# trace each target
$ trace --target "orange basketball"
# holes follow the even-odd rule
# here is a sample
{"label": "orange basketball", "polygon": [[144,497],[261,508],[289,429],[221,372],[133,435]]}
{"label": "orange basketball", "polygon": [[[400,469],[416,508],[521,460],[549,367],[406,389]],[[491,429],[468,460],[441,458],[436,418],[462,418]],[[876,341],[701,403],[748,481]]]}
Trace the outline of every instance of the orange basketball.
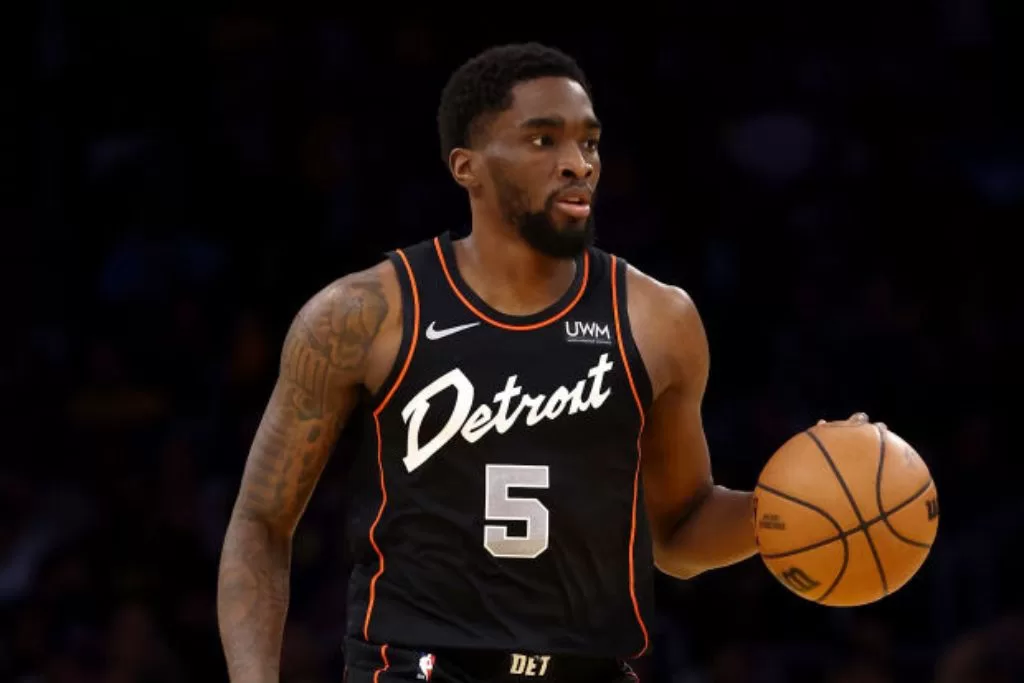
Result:
{"label": "orange basketball", "polygon": [[764,563],[782,584],[806,600],[832,606],[853,606],[871,603],[902,588],[922,566],[936,537],[939,511],[936,488],[926,464],[908,443],[879,423],[822,423],[794,436],[775,452],[761,472],[755,492],[755,519],[757,544]]}

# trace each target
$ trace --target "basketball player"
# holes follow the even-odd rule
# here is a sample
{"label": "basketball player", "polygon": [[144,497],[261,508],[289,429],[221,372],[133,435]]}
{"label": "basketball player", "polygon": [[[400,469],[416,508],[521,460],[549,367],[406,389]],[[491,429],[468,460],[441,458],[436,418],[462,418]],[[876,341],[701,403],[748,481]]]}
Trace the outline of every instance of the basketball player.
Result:
{"label": "basketball player", "polygon": [[569,56],[541,45],[524,44],[489,49],[456,70],[443,92],[438,116],[443,159],[469,198],[473,229],[463,240],[445,234],[391,254],[376,267],[344,277],[317,293],[298,312],[284,342],[278,379],[251,449],[224,544],[219,577],[218,615],[227,663],[233,683],[276,683],[288,599],[291,541],[307,502],[345,424],[365,418],[367,439],[348,459],[371,513],[361,516],[353,503],[358,549],[351,581],[345,654],[348,682],[403,681],[585,681],[592,683],[634,680],[627,663],[650,648],[653,569],[684,578],[743,560],[756,553],[750,495],[713,484],[700,407],[708,372],[708,346],[698,312],[687,294],[592,246],[594,196],[599,181],[601,128],[584,74]]}

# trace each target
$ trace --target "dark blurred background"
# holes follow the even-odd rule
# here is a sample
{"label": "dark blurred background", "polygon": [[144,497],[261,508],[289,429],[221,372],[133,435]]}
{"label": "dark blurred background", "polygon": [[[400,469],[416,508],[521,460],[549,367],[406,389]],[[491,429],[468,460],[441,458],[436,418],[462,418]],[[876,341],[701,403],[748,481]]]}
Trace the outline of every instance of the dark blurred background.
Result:
{"label": "dark blurred background", "polygon": [[[2,374],[8,437],[0,472],[0,680],[65,683],[226,681],[215,621],[215,579],[220,546],[247,450],[271,387],[284,330],[302,302],[331,279],[375,263],[386,249],[466,226],[466,202],[440,162],[434,115],[443,81],[460,62],[492,43],[539,38],[575,54],[595,84],[597,111],[606,124],[602,194],[597,214],[601,246],[691,293],[704,316],[713,353],[705,418],[718,482],[748,490],[773,450],[807,424],[864,410],[911,442],[932,467],[943,508],[938,540],[923,570],[901,592],[866,608],[838,610],[803,602],[774,580],[757,559],[686,582],[660,579],[656,650],[639,666],[646,683],[1007,683],[1024,681],[1023,561],[1013,551],[1024,530],[1020,456],[1008,434],[1021,405],[1013,368],[1023,343],[1014,234],[1024,225],[1024,130],[1019,65],[1024,51],[1014,2],[936,0],[926,3],[688,2],[645,16],[626,16],[616,7],[563,8],[564,18],[541,6],[478,6],[453,18],[303,4],[275,14],[245,5],[36,1],[28,29],[10,34],[15,67],[4,87],[2,264],[6,320]],[[283,679],[291,683],[341,680],[347,561],[343,519],[344,467],[331,464],[297,533]]]}

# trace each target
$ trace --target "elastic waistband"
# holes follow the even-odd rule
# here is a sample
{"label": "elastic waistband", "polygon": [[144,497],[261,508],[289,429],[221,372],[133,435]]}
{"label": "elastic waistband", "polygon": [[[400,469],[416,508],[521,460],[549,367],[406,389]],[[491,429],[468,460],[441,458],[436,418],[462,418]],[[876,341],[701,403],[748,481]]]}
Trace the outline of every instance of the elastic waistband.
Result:
{"label": "elastic waistband", "polygon": [[621,671],[620,661],[612,658],[598,658],[559,654],[550,654],[530,652],[510,652],[490,650],[439,649],[432,652],[437,661],[447,662],[471,677],[488,680],[499,680],[523,677],[534,679],[581,680],[601,680],[602,676],[609,677]]}
{"label": "elastic waistband", "polygon": [[414,674],[419,681],[432,679],[485,681],[497,683],[535,681],[539,683],[594,683],[636,680],[629,674],[631,670],[618,659],[523,651],[519,652],[481,649],[458,649],[368,644],[357,640],[347,640],[346,665],[371,672],[386,663],[388,671],[396,674],[406,672]]}

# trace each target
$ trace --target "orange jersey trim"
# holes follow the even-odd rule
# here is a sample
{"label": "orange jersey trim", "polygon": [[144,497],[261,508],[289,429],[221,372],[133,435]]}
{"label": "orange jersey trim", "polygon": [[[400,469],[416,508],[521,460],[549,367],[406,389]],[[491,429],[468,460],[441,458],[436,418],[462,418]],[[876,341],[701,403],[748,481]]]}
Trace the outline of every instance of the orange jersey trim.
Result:
{"label": "orange jersey trim", "polygon": [[[387,506],[387,491],[385,473],[383,463],[383,448],[379,416],[389,402],[404,379],[411,363],[417,345],[418,333],[420,326],[420,307],[418,291],[412,268],[404,252],[400,248],[397,252],[407,271],[410,283],[413,302],[413,328],[411,332],[411,342],[401,370],[389,391],[373,412],[373,416],[377,445],[377,460],[381,493],[381,502],[376,516],[369,530],[369,541],[378,558],[379,568],[370,582],[368,603],[363,628],[364,641],[370,642],[369,628],[375,602],[377,582],[385,570],[385,558],[376,541],[375,532]],[[374,675],[375,682],[380,671],[387,671],[386,644],[381,651],[386,665]]]}
{"label": "orange jersey trim", "polygon": [[380,652],[383,665],[374,672],[373,683],[379,683],[380,674],[388,671],[390,667],[390,663],[387,654],[387,650],[389,646],[386,644],[381,646],[381,650]]}
{"label": "orange jersey trim", "polygon": [[619,308],[617,280],[617,258],[611,255],[611,280],[614,322],[618,346],[632,394],[636,404],[640,420],[640,427],[637,439],[637,460],[634,477],[632,510],[629,547],[629,589],[636,619],[642,632],[644,644],[642,648],[633,658],[638,658],[646,652],[649,646],[649,633],[640,611],[635,588],[635,562],[634,558],[637,522],[637,510],[642,457],[641,440],[645,422],[645,412],[635,384],[623,341]]}

